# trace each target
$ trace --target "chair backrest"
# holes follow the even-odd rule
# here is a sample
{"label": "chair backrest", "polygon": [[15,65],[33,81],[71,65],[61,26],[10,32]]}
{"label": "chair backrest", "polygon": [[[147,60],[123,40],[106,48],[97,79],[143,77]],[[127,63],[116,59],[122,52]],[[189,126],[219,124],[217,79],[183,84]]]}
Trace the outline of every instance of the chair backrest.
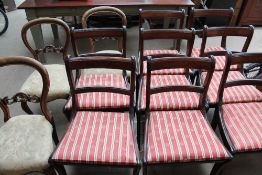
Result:
{"label": "chair backrest", "polygon": [[[200,94],[199,103],[199,110],[204,110],[205,103],[208,87],[210,83],[214,71],[215,65],[215,60],[212,55],[208,58],[202,57],[197,58],[187,57],[175,57],[155,58],[153,59],[149,58],[147,66],[147,70],[146,93],[146,112],[150,112],[150,95],[156,94],[159,93],[175,91],[180,91],[195,92]],[[151,87],[151,71],[159,70],[164,69],[173,69],[175,68],[196,69],[203,70],[207,71],[207,75],[202,85],[197,86],[189,83],[188,85],[170,85],[158,87]]]}
{"label": "chair backrest", "polygon": [[[70,30],[68,26],[65,22],[61,20],[56,18],[51,18],[45,17],[43,18],[38,18],[30,21],[24,25],[21,31],[21,33],[22,39],[25,45],[28,49],[33,55],[35,59],[39,60],[39,54],[44,53],[53,52],[58,53],[62,53],[64,59],[67,55],[68,49],[70,41]],[[38,48],[34,49],[30,43],[28,39],[27,34],[28,30],[33,28],[37,26],[38,25],[43,25],[45,24],[56,25],[61,27],[64,30],[65,34],[65,40],[64,44],[60,46],[48,45],[44,45],[43,48]]]}
{"label": "chair backrest", "polygon": [[[190,56],[191,56],[192,50],[194,44],[195,36],[195,31],[194,29],[190,30],[186,29],[145,29],[141,28],[140,30],[139,41],[139,51],[140,73],[143,72],[143,66],[142,62],[146,60],[148,55],[144,57],[144,53],[145,41],[154,40],[169,40],[174,39],[172,40],[177,40],[176,49],[179,53],[180,55],[181,53],[181,40],[183,40],[187,41],[186,53],[183,55]],[[173,54],[158,54],[156,55],[151,55],[149,56],[156,57],[166,57],[175,55]]]}
{"label": "chair backrest", "polygon": [[[131,59],[127,58],[118,57],[92,56],[88,57],[68,57],[68,58],[65,63],[69,80],[70,88],[71,88],[72,100],[73,111],[79,111],[79,106],[77,98],[78,98],[78,94],[82,93],[103,92],[113,93],[118,94],[122,94],[126,95],[130,97],[130,110],[134,110],[134,103],[135,81],[135,75],[136,67],[135,58],[132,57]],[[80,78],[76,76],[74,79],[73,71],[79,71],[82,69],[94,69],[92,68],[101,69],[112,69],[130,71],[131,73],[129,87],[127,85],[127,88],[99,86],[85,87],[78,87],[76,86],[76,82],[78,82],[78,78]]]}
{"label": "chair backrest", "polygon": [[227,81],[227,78],[230,70],[230,66],[235,65],[241,64],[241,65],[245,64],[256,63],[262,63],[262,53],[237,53],[233,54],[230,52],[228,52],[226,57],[226,61],[225,68],[224,68],[220,84],[219,88],[218,95],[219,104],[221,105],[223,102],[223,96],[225,88],[229,88],[230,87],[247,85],[262,86],[262,80],[260,79],[250,79],[252,78],[246,79],[242,79],[230,81]]}
{"label": "chair backrest", "polygon": [[[93,16],[98,16],[96,17],[102,16],[102,18],[105,18],[105,14],[106,16],[113,15],[117,15],[120,19],[121,20],[121,24],[119,27],[113,26],[110,25],[110,29],[111,27],[116,28],[120,28],[125,29],[127,25],[127,19],[125,14],[119,9],[114,7],[108,6],[102,6],[98,7],[95,7],[89,10],[88,10],[83,14],[81,22],[82,22],[82,27],[85,28],[98,28],[96,27],[92,27],[94,26],[90,25],[90,21],[92,21],[90,18]],[[105,38],[115,40],[117,40],[117,44],[118,50],[125,50],[123,51],[126,52],[126,48],[122,46],[125,45],[126,40],[122,40],[124,39],[120,37],[115,37],[111,36],[113,37],[103,37]],[[91,48],[91,51],[94,52],[95,48],[95,41],[98,39],[89,39],[90,44]],[[102,21],[100,26],[105,26],[105,23],[103,22]],[[100,38],[99,36],[96,38]],[[125,57],[125,53],[124,53],[124,57]]]}
{"label": "chair backrest", "polygon": [[[167,25],[168,25],[166,21],[169,20],[168,22],[172,22],[174,28],[182,29],[184,27],[185,11],[184,9],[180,11],[172,10],[145,10],[139,9],[139,28],[145,28],[147,27],[142,25],[144,24],[147,25],[148,28],[157,28],[161,29],[166,28],[171,28],[168,26],[164,26]],[[157,26],[157,23],[162,23],[163,25],[163,26]],[[178,27],[177,25],[176,27],[178,21],[179,23]]]}
{"label": "chair backrest", "polygon": [[[43,114],[50,123],[53,124],[53,118],[51,114],[49,112],[47,106],[47,97],[49,90],[50,85],[49,76],[47,71],[43,65],[39,62],[32,58],[20,56],[11,56],[7,57],[0,57],[0,67],[5,67],[13,65],[23,65],[31,67],[38,71],[41,76],[43,84],[42,94],[40,98],[40,104],[41,110]],[[10,115],[10,111],[8,105],[19,102],[25,102],[33,100],[39,100],[39,97],[32,97],[20,92],[17,93],[11,97],[5,96],[7,97],[0,97],[0,108],[3,110],[4,114],[4,121],[6,121],[11,117]]]}
{"label": "chair backrest", "polygon": [[193,7],[192,7],[189,15],[187,27],[190,29],[191,28],[196,28],[197,30],[197,32],[202,32],[204,25],[206,25],[205,21],[201,24],[200,25],[201,26],[196,25],[197,20],[198,22],[198,24],[201,23],[201,19],[204,20],[211,19],[218,18],[220,19],[221,17],[224,21],[224,25],[222,26],[229,26],[232,18],[233,16],[234,10],[233,8],[225,9],[196,9]]}
{"label": "chair backrest", "polygon": [[[122,57],[126,57],[126,28],[124,25],[123,28],[96,28],[76,29],[72,29],[71,31],[72,45],[74,53],[74,56],[78,57],[79,56],[96,56],[94,55],[101,56],[111,56]],[[83,45],[83,42],[79,43],[80,40],[85,39],[91,40],[95,40],[98,38],[117,38],[122,40],[121,45],[117,45],[120,46],[117,48],[119,52],[96,52],[94,46],[94,44],[92,47],[90,51],[85,52],[81,54],[81,51],[79,47]],[[83,48],[88,48],[88,44],[87,46]],[[108,50],[109,50],[111,46],[110,44]],[[102,50],[105,50],[104,46]]]}
{"label": "chair backrest", "polygon": [[[242,47],[241,50],[237,51],[238,52],[247,52],[249,46],[253,36],[254,31],[254,27],[250,25],[251,26],[245,27],[212,27],[208,28],[207,26],[204,26],[203,32],[202,36],[203,35],[200,52],[200,56],[202,57],[210,55],[219,56],[225,56],[227,52],[227,38],[230,37],[241,37],[245,38],[245,42],[244,42]],[[226,50],[223,51],[210,51],[206,52],[206,44],[208,39],[214,37],[221,37],[221,42],[220,46]],[[239,65],[239,69],[240,68],[243,66]]]}

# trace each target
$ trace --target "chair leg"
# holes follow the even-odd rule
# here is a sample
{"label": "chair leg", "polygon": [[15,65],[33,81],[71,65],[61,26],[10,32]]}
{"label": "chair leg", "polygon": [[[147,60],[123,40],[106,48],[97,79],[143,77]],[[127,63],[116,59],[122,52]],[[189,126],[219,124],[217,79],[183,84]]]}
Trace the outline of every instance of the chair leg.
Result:
{"label": "chair leg", "polygon": [[143,175],[147,175],[147,166],[145,166],[147,165],[143,166]]}
{"label": "chair leg", "polygon": [[24,111],[28,114],[33,114],[33,113],[29,107],[27,103],[28,102],[21,102],[21,106]]}
{"label": "chair leg", "polygon": [[56,165],[55,168],[59,175],[67,175],[66,171],[63,165]]}
{"label": "chair leg", "polygon": [[211,171],[210,175],[217,175],[221,174],[221,171],[225,165],[226,165],[227,161],[219,163],[215,163]]}
{"label": "chair leg", "polygon": [[43,171],[43,174],[48,175],[56,175],[56,172],[53,166],[51,166],[49,167]]}
{"label": "chair leg", "polygon": [[137,167],[133,169],[133,175],[139,175],[140,169],[140,167]]}
{"label": "chair leg", "polygon": [[219,113],[218,109],[219,111],[218,107],[215,107],[215,109],[213,117],[211,123],[211,127],[212,125],[213,130],[217,130],[216,129],[218,125],[218,120],[219,116],[218,117]]}

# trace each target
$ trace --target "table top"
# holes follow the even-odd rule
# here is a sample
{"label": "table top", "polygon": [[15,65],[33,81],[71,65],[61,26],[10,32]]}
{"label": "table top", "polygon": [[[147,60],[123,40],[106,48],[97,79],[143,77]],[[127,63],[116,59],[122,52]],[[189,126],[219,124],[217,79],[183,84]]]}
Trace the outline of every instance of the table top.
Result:
{"label": "table top", "polygon": [[90,6],[111,5],[120,7],[123,6],[148,6],[152,5],[165,6],[169,5],[172,6],[194,6],[194,3],[190,0],[70,0],[72,1],[66,0],[26,0],[17,8],[20,9],[41,8],[52,8],[57,7],[55,8],[64,7],[77,7]]}

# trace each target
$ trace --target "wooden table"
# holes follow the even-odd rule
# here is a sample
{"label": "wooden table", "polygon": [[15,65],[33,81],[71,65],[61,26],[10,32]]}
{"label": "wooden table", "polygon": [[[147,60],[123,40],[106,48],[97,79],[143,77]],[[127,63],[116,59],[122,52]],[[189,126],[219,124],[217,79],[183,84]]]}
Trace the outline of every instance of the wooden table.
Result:
{"label": "wooden table", "polygon": [[[188,11],[188,8],[194,6],[194,3],[190,0],[80,0],[76,1],[76,0],[69,1],[69,0],[65,1],[51,0],[25,0],[17,9],[25,9],[26,15],[28,20],[30,20],[41,17],[48,17],[71,16],[80,16],[87,10],[91,8],[96,6],[100,6],[104,5],[117,7],[123,11],[127,15],[137,15],[140,8],[145,9],[152,9],[167,10],[183,8]],[[37,48],[40,48],[44,46],[42,31],[40,26],[32,29],[31,30],[34,41]],[[53,33],[56,34],[57,32],[57,28],[52,25]],[[42,62],[46,62],[43,58]]]}

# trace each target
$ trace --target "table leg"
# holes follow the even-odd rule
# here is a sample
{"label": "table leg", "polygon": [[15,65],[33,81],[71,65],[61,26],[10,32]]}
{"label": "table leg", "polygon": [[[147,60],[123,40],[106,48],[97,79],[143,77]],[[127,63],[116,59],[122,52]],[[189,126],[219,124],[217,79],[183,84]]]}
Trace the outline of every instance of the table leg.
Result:
{"label": "table leg", "polygon": [[52,31],[53,33],[55,46],[58,47],[60,45],[58,31],[58,26],[55,24],[51,24]]}

